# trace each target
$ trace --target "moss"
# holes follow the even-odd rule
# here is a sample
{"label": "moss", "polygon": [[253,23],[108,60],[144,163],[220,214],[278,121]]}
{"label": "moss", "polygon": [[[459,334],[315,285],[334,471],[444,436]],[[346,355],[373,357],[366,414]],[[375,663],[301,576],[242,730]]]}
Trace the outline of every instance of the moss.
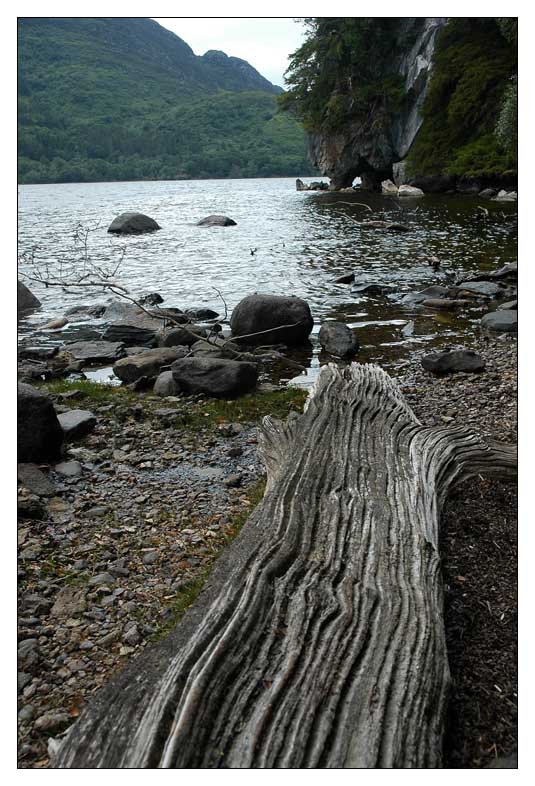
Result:
{"label": "moss", "polygon": [[415,173],[423,175],[446,174],[473,177],[497,176],[517,166],[513,156],[499,145],[494,130],[507,87],[516,68],[516,48],[502,34],[496,20],[489,18],[453,18],[447,24],[438,39],[431,79],[422,112],[424,122],[407,160]]}

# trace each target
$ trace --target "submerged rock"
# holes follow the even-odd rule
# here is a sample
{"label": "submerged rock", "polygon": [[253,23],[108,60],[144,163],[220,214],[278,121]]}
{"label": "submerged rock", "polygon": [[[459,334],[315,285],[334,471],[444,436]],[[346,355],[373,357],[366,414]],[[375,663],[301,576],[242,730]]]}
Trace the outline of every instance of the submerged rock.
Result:
{"label": "submerged rock", "polygon": [[348,358],[354,356],[358,351],[359,345],[353,333],[348,326],[340,322],[333,321],[323,323],[320,329],[318,338],[321,346],[327,352],[335,356],[342,358]]}
{"label": "submerged rock", "polygon": [[45,393],[27,384],[18,383],[17,418],[17,433],[18,461],[24,463],[28,462],[51,461],[60,458],[64,434],[53,405],[51,398]]}
{"label": "submerged rock", "polygon": [[304,343],[310,334],[313,326],[313,319],[307,301],[297,297],[288,297],[265,294],[255,294],[246,297],[240,301],[234,310],[230,322],[230,326],[235,340],[252,345],[280,344],[297,345]]}
{"label": "submerged rock", "polygon": [[133,212],[125,212],[116,217],[109,226],[107,231],[110,233],[125,234],[138,234],[162,229],[155,220],[141,213]]}
{"label": "submerged rock", "polygon": [[215,397],[235,397],[246,393],[255,388],[258,377],[258,371],[256,365],[250,362],[202,357],[179,359],[171,367],[173,379],[181,391],[189,393],[203,393]]}
{"label": "submerged rock", "polygon": [[17,313],[20,314],[39,308],[41,303],[38,299],[29,289],[25,284],[20,281],[17,281]]}
{"label": "submerged rock", "polygon": [[226,216],[220,215],[210,215],[201,220],[197,222],[197,226],[234,226],[238,223]]}

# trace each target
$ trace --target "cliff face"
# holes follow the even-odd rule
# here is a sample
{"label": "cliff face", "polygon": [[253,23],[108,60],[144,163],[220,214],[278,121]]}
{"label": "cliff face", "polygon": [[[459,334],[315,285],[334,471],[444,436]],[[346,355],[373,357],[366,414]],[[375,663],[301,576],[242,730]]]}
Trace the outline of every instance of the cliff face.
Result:
{"label": "cliff face", "polygon": [[425,97],[430,75],[437,34],[447,21],[446,17],[433,18],[405,18],[400,22],[398,38],[401,54],[393,64],[393,72],[403,77],[406,95],[401,110],[391,117],[386,125],[382,122],[379,129],[377,119],[372,113],[364,121],[360,120],[347,126],[344,130],[333,134],[314,133],[309,136],[309,153],[311,160],[321,173],[331,178],[331,188],[336,189],[350,186],[356,176],[365,176],[372,184],[392,175],[392,164],[406,156],[421,126],[421,110]]}

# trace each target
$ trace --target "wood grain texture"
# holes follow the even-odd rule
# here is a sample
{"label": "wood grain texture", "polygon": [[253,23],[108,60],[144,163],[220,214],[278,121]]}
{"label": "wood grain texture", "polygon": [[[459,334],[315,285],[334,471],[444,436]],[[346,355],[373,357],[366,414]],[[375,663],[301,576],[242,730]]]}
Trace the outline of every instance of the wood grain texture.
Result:
{"label": "wood grain texture", "polygon": [[474,473],[489,472],[501,475],[515,472],[515,451],[508,447],[489,445],[463,428],[426,428],[420,425],[392,380],[379,367],[355,364],[343,368],[324,366],[304,414],[285,424],[266,417],[259,444],[269,476],[265,496],[239,535],[216,564],[208,585],[177,627],[163,642],[147,650],[96,696],[71,729],[54,762],[55,767],[232,768],[435,768],[441,765],[442,732],[449,677],[445,644],[438,533],[440,508],[451,485]]}

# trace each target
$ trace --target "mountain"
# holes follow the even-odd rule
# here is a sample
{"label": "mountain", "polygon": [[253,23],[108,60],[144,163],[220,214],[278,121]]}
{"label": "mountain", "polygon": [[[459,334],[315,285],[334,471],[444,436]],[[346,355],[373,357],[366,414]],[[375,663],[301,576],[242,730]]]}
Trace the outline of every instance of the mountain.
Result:
{"label": "mountain", "polygon": [[198,57],[183,39],[147,18],[18,18],[19,154],[19,179],[21,183],[137,179],[168,179],[194,177],[245,177],[315,173],[306,157],[304,133],[294,118],[278,112],[276,97],[282,91],[263,77],[247,62],[213,49]]}

